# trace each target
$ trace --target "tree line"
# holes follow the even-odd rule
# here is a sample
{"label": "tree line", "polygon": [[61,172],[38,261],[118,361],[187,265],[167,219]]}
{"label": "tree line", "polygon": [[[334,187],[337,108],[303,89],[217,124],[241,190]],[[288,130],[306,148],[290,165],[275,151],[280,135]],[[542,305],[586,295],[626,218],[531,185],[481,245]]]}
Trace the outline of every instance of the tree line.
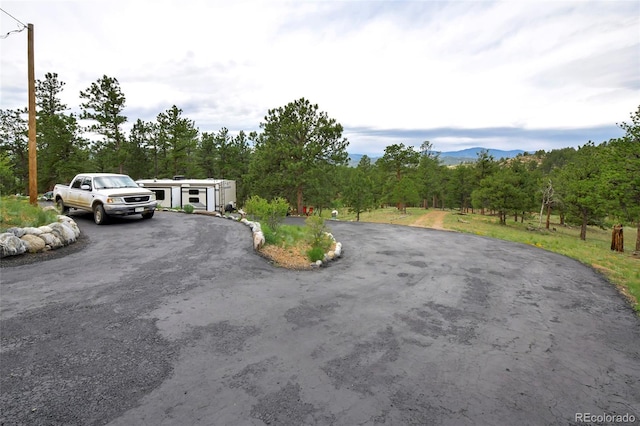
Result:
{"label": "tree line", "polygon": [[[640,250],[640,108],[631,115],[631,122],[618,124],[625,132],[625,136],[597,144],[589,141],[579,148],[566,148],[520,155],[512,159],[495,159],[486,151],[480,152],[476,161],[452,167],[445,166],[430,142],[426,141],[418,148],[400,143],[387,146],[382,157],[375,161],[364,155],[356,167],[348,167],[348,140],[344,138],[342,125],[304,98],[270,110],[259,125],[260,131],[233,135],[224,127],[217,132],[200,132],[193,121],[183,116],[183,111],[175,105],[158,114],[155,121],[136,120],[127,135],[123,125],[130,120],[124,114],[126,99],[116,78],[104,76],[79,93],[81,114],[74,114],[59,100],[65,84],[55,73],[47,73],[44,79],[36,82],[38,169],[38,186],[40,191],[50,190],[56,183],[68,182],[75,174],[86,171],[127,173],[135,179],[154,177],[165,178],[181,175],[191,178],[213,178],[236,180],[240,204],[253,194],[266,198],[285,197],[296,211],[302,212],[305,206],[314,206],[317,212],[327,208],[350,207],[356,214],[385,205],[393,205],[402,210],[409,206],[455,209],[495,214],[503,224],[510,218],[521,221],[532,212],[540,212],[540,220],[554,212],[563,222],[581,225],[581,238],[585,239],[588,224],[604,226],[606,220],[637,225],[636,250]],[[0,110],[0,192],[4,194],[28,191],[28,148],[26,110]]]}

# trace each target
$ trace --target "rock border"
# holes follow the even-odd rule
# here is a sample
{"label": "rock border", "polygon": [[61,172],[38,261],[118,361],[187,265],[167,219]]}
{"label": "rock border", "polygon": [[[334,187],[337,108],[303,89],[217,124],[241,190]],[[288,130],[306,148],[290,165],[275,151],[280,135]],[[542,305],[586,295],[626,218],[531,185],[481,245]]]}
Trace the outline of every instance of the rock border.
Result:
{"label": "rock border", "polygon": [[[331,261],[337,260],[338,258],[342,257],[342,244],[336,241],[335,237],[330,232],[325,234],[336,244],[335,250],[325,253],[323,260],[318,260],[309,264],[310,268],[318,268],[329,263]],[[254,250],[259,251],[265,243],[265,238],[259,222],[250,221],[243,217],[238,222],[245,224],[252,230],[253,244]],[[228,217],[231,219],[237,220],[232,217]]]}
{"label": "rock border", "polygon": [[80,236],[80,229],[73,219],[68,216],[62,215],[57,216],[58,221],[45,226],[20,228],[18,227],[9,228],[5,232],[0,234],[0,258],[19,255],[26,253],[38,253],[56,249],[67,246],[77,241]]}

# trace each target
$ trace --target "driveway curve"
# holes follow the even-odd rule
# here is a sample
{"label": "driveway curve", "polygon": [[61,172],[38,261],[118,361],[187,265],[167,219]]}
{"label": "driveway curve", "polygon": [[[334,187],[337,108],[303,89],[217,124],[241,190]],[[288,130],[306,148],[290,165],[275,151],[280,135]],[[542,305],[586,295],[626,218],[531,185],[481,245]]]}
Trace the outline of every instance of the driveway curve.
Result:
{"label": "driveway curve", "polygon": [[444,425],[581,424],[584,414],[640,417],[640,321],[616,290],[594,271],[573,260],[537,248],[477,236],[410,227],[362,223],[329,222],[331,230],[344,247],[345,256],[328,267],[306,272],[277,269],[253,252],[249,228],[233,221],[202,216],[158,212],[153,220],[124,219],[107,226],[95,226],[89,216],[74,216],[89,243],[81,251],[35,264],[3,267],[0,271],[1,344],[0,349],[0,424],[131,425],[371,425],[440,424]]}

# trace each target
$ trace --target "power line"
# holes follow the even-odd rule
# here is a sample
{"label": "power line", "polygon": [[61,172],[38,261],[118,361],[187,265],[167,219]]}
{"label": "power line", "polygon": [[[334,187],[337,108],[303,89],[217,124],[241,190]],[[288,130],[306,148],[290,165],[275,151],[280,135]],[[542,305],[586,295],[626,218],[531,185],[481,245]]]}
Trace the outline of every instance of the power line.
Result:
{"label": "power line", "polygon": [[0,12],[1,11],[13,19],[19,24],[23,27],[16,30],[14,30],[10,31],[3,35],[0,35],[0,39],[5,39],[10,35],[13,33],[17,33],[21,32],[28,27],[27,26],[27,25],[22,22],[6,11],[4,9],[0,8]]}

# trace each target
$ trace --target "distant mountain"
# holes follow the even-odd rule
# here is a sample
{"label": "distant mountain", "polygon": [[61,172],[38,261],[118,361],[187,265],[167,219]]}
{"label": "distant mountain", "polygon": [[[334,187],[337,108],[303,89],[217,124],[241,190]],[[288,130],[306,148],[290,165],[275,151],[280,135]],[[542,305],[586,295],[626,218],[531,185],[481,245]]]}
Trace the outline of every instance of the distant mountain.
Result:
{"label": "distant mountain", "polygon": [[[445,151],[439,152],[443,165],[453,165],[465,162],[472,162],[476,160],[478,154],[483,150],[487,150],[489,155],[493,156],[494,159],[498,160],[502,158],[512,158],[524,153],[526,152],[522,150],[510,150],[488,149],[480,147],[476,147],[455,151]],[[364,154],[349,154],[350,159],[349,166],[353,167],[357,166]],[[379,157],[373,157],[369,155],[372,163],[374,163]]]}
{"label": "distant mountain", "polygon": [[493,156],[495,159],[506,158],[512,158],[524,153],[526,151],[520,150],[508,150],[508,151],[496,149],[488,149],[480,147],[471,148],[457,151],[452,151],[440,152],[440,157],[451,157],[462,158],[477,159],[477,154],[483,150],[487,150],[489,155]]}

